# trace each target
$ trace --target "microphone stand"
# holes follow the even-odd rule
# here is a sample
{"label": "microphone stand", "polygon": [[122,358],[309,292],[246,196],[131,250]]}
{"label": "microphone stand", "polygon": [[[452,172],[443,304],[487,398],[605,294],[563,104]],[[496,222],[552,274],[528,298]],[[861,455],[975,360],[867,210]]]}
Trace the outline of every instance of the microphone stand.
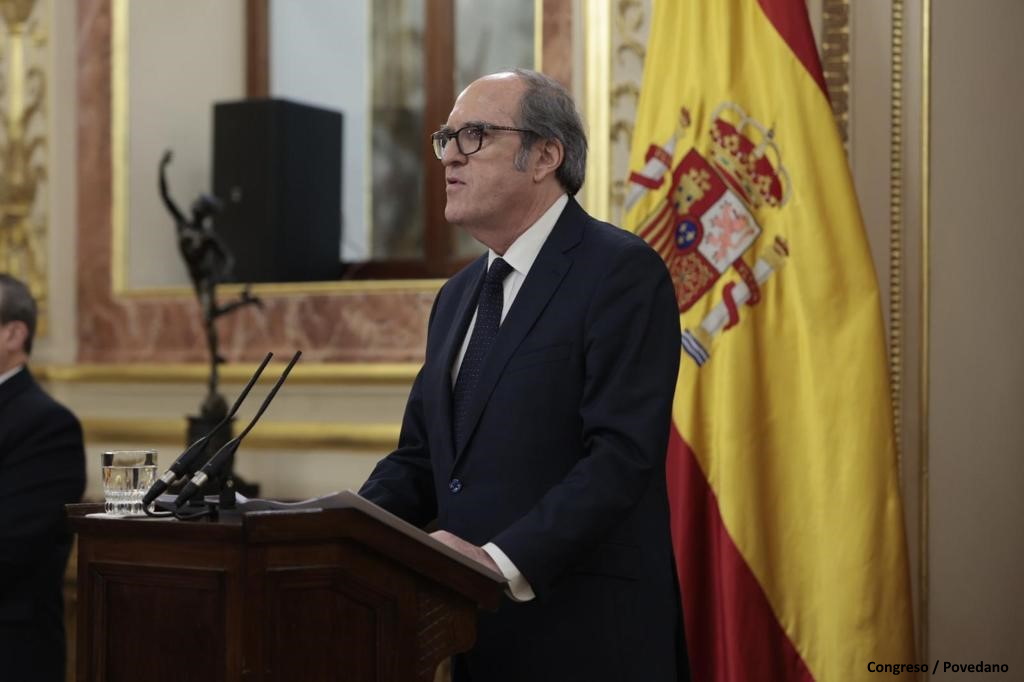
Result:
{"label": "microphone stand", "polygon": [[[183,488],[174,503],[176,509],[175,516],[180,519],[189,519],[207,515],[214,517],[218,516],[218,510],[231,510],[235,508],[233,472],[234,456],[244,438],[252,429],[265,411],[288,376],[291,370],[302,354],[297,350],[280,377],[269,392],[255,415],[240,435],[231,440],[213,455]],[[221,489],[217,504],[206,502],[202,493],[211,481],[218,483]],[[182,507],[187,504],[194,506],[206,506],[205,511],[182,515]],[[191,501],[196,498],[200,501],[199,505],[191,505]],[[231,496],[226,500],[225,495]]]}
{"label": "microphone stand", "polygon": [[152,484],[143,499],[143,511],[150,516],[162,515],[151,510],[150,506],[161,494],[192,473],[201,465],[195,463],[211,446],[221,429],[232,420],[274,354],[269,351],[259,366],[239,395],[231,408],[223,418],[207,432],[194,440],[161,477]]}

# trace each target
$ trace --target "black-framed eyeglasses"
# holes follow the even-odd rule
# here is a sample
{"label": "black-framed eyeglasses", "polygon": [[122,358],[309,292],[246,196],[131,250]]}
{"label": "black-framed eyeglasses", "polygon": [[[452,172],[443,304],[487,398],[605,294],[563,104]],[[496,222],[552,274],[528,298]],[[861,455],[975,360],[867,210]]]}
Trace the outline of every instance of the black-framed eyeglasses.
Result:
{"label": "black-framed eyeglasses", "polygon": [[451,139],[455,139],[460,154],[467,156],[475,153],[480,150],[486,131],[507,131],[525,133],[538,134],[531,130],[485,123],[471,123],[455,131],[447,130],[439,130],[431,135],[433,150],[437,159],[442,159],[446,148]]}

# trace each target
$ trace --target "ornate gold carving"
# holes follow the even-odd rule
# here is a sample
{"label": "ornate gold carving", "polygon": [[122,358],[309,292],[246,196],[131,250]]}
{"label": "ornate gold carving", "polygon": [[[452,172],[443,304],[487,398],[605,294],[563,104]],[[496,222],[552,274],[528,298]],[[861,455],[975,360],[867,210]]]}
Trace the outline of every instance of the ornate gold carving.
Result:
{"label": "ornate gold carving", "polygon": [[630,146],[632,141],[633,127],[639,96],[649,28],[648,23],[651,6],[650,0],[618,0],[615,4],[613,40],[615,58],[611,67],[610,108],[613,117],[609,130],[611,146],[609,152],[610,178],[608,187],[612,222],[621,222],[626,196],[626,184],[624,178],[628,177]]}
{"label": "ornate gold carving", "polygon": [[0,96],[6,106],[0,112],[0,269],[22,279],[30,287],[39,305],[39,332],[45,333],[49,299],[48,295],[46,246],[47,220],[45,211],[46,151],[46,75],[42,65],[45,61],[37,51],[47,44],[47,36],[34,0],[0,0],[0,9],[4,30],[0,35],[0,63],[6,61],[6,76],[0,83]]}
{"label": "ornate gold carving", "polygon": [[824,0],[822,7],[822,29],[820,50],[824,78],[832,106],[834,116],[844,147],[848,147],[850,81],[849,75],[850,55],[850,34],[849,25],[850,15],[849,0]]}
{"label": "ornate gold carving", "polygon": [[649,13],[650,5],[642,0],[619,0],[617,4],[616,23],[620,40],[616,50],[619,59],[624,60],[629,52],[633,53],[634,57],[642,63],[646,53],[646,37],[644,29],[646,17]]}

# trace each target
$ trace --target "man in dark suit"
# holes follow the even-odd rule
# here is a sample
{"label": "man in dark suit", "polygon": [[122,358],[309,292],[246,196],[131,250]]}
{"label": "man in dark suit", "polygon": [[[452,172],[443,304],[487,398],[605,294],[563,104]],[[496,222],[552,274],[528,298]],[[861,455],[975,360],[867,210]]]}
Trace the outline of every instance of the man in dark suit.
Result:
{"label": "man in dark suit", "polygon": [[439,292],[430,316],[425,362],[412,387],[397,450],[379,462],[360,494],[416,525],[436,524],[435,538],[506,576],[509,597],[495,614],[481,613],[475,648],[453,662],[454,679],[481,682],[587,681],[662,682],[687,678],[681,616],[670,538],[664,464],[680,350],[679,316],[669,275],[660,259],[640,238],[588,216],[573,198],[583,182],[587,143],[577,111],[565,88],[540,73],[520,70],[480,78],[459,96],[445,126],[433,136],[434,150],[446,169],[446,218],[489,248],[489,252],[450,279]]}
{"label": "man in dark suit", "polygon": [[63,579],[72,540],[65,521],[64,504],[80,501],[85,485],[84,452],[81,428],[75,417],[41,390],[26,366],[36,326],[36,303],[22,281],[0,273],[0,679],[16,682],[62,682],[65,678],[65,635],[63,621]]}

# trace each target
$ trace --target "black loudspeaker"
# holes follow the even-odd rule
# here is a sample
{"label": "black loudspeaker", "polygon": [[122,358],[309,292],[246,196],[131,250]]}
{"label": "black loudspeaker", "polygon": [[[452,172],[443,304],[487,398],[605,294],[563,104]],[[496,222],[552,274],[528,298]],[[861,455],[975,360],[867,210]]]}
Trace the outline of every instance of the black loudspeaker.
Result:
{"label": "black loudspeaker", "polygon": [[342,117],[342,113],[280,99],[252,99],[214,104],[213,192],[223,203],[223,210],[213,218],[215,229],[234,258],[231,282],[271,282],[333,280],[340,277]]}

